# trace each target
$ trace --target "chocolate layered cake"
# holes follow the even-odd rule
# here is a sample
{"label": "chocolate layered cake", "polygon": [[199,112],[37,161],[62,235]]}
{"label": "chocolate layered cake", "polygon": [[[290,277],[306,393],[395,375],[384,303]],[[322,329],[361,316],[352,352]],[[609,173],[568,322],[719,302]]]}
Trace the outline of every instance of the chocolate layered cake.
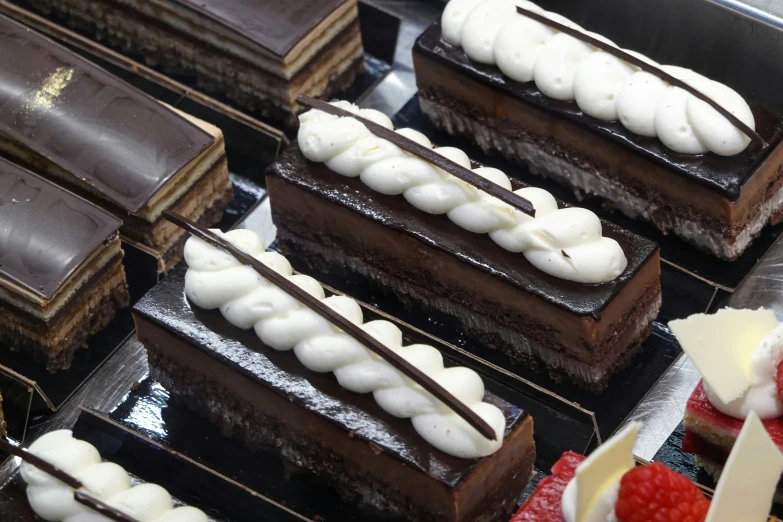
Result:
{"label": "chocolate layered cake", "polygon": [[[314,110],[302,115],[298,143],[293,143],[267,171],[267,183],[279,247],[314,272],[342,276],[395,295],[426,316],[438,313],[452,317],[472,341],[502,351],[514,361],[548,372],[553,378],[568,380],[599,393],[611,375],[628,363],[650,332],[661,303],[659,250],[652,242],[599,219],[584,208],[563,208],[547,191],[513,182],[501,171],[473,165],[463,152],[450,146],[432,150],[428,138],[409,128],[390,133],[401,139],[414,139],[438,157],[449,157],[469,169],[505,192],[529,200],[537,217],[531,217],[455,178],[443,169],[401,150],[397,145],[373,135],[359,121]],[[376,111],[363,110],[358,113],[391,129],[391,121]],[[356,107],[339,103],[344,110],[357,111]]]}
{"label": "chocolate layered cake", "polygon": [[422,110],[440,129],[472,139],[485,150],[528,165],[533,172],[572,186],[579,198],[585,193],[601,196],[607,205],[633,217],[646,219],[666,233],[672,233],[722,259],[736,260],[766,225],[781,222],[783,203],[783,117],[746,101],[729,87],[684,68],[660,65],[635,52],[621,50],[599,35],[589,33],[555,13],[547,13],[533,3],[489,0],[451,0],[439,21],[422,34],[414,46],[414,62]]}
{"label": "chocolate layered cake", "polygon": [[159,258],[162,271],[180,261],[184,236],[182,232],[160,217],[163,210],[172,210],[204,224],[213,224],[220,219],[233,194],[228,173],[222,132],[215,127],[167,107],[67,49],[6,17],[0,16],[0,83],[8,87],[0,91],[0,152],[113,213],[123,221],[122,236],[149,250]]}
{"label": "chocolate layered cake", "polygon": [[444,388],[485,423],[494,440],[487,438],[422,387],[358,340],[283,290],[285,286],[266,278],[228,253],[194,237],[185,246],[186,271],[181,266],[149,292],[133,309],[139,338],[148,351],[151,374],[171,392],[174,398],[220,426],[225,434],[243,441],[249,448],[275,452],[289,462],[317,474],[346,498],[410,520],[431,521],[505,521],[531,477],[534,462],[533,421],[523,410],[486,391],[479,375],[466,367],[444,367],[442,354],[435,347],[423,344],[403,345],[406,328],[385,320],[364,322],[362,307],[344,295],[327,296],[319,283],[306,275],[293,275],[289,262],[280,254],[264,251],[262,238],[250,231],[236,230],[220,236],[249,256],[271,268],[289,286],[299,288],[336,317],[344,318],[367,338],[386,347]]}
{"label": "chocolate layered cake", "polygon": [[118,232],[121,222],[109,213],[36,175],[0,158],[0,220],[3,232],[0,236],[0,344],[4,349],[23,350],[31,353],[51,371],[65,370],[69,367],[76,351],[85,346],[88,338],[108,325],[119,309],[128,305],[129,299],[122,259],[123,255]]}
{"label": "chocolate layered cake", "polygon": [[19,2],[47,15],[64,21],[74,29],[92,35],[116,48],[142,56],[153,66],[159,66],[169,73],[193,75],[200,88],[225,95],[242,106],[291,126],[296,126],[297,96],[303,94],[327,98],[351,85],[358,73],[365,69],[356,0],[288,0],[284,2],[264,0],[66,0],[55,3],[45,0],[24,0]]}
{"label": "chocolate layered cake", "polygon": [[[746,418],[752,413],[758,415],[772,441],[783,452],[783,391],[780,387],[783,375],[783,328],[771,310],[743,310],[723,309],[712,315],[697,314],[682,320],[671,321],[669,325],[686,353],[702,375],[702,379],[692,393],[686,405],[683,423],[685,434],[682,444],[683,452],[695,454],[698,463],[717,480],[721,475],[728,458],[740,435]],[[783,501],[783,486],[779,483],[776,495],[777,501]]]}

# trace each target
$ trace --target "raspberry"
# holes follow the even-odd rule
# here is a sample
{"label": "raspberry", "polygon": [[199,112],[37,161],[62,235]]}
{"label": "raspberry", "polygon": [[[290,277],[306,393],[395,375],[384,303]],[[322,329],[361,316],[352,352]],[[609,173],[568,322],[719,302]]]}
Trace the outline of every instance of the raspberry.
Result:
{"label": "raspberry", "polygon": [[646,466],[639,466],[626,473],[621,480],[618,498],[615,508],[615,514],[620,522],[701,522],[705,520],[710,503],[692,481],[659,463]]}
{"label": "raspberry", "polygon": [[783,402],[783,359],[778,365],[776,371],[776,376],[777,390],[778,396]]}

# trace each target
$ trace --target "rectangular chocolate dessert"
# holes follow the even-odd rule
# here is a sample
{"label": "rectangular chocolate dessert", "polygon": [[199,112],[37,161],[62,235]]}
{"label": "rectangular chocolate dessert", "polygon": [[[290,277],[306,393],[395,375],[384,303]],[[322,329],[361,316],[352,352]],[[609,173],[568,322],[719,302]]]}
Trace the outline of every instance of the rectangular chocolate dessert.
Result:
{"label": "rectangular chocolate dessert", "polygon": [[122,235],[152,250],[161,260],[161,270],[171,267],[181,259],[184,233],[160,217],[163,210],[172,210],[208,226],[217,222],[233,196],[221,130],[167,107],[74,53],[7,17],[0,16],[0,82],[7,88],[0,90],[0,152],[113,213],[123,221]]}
{"label": "rectangular chocolate dessert", "polygon": [[371,190],[359,179],[338,175],[323,164],[306,160],[297,144],[292,144],[266,172],[279,248],[317,273],[355,278],[379,290],[391,292],[422,314],[445,313],[454,318],[469,337],[485,346],[501,350],[516,362],[545,370],[555,379],[568,379],[596,393],[604,389],[610,376],[628,363],[648,335],[661,303],[659,251],[656,244],[608,222],[602,222],[603,235],[618,241],[629,263],[619,278],[600,284],[582,284],[554,277],[535,268],[523,255],[502,248],[486,235],[468,232],[443,216],[430,215],[414,207],[401,196],[388,196]]}
{"label": "rectangular chocolate dessert", "polygon": [[0,221],[3,232],[0,236],[0,344],[3,348],[30,352],[35,358],[44,362],[51,372],[69,368],[76,351],[85,346],[88,338],[108,325],[120,308],[128,305],[129,299],[122,260],[123,256],[118,232],[121,222],[109,213],[36,175],[0,158]]}
{"label": "rectangular chocolate dessert", "polygon": [[289,351],[273,350],[261,342],[252,329],[242,330],[226,321],[218,310],[204,310],[193,305],[184,292],[185,269],[181,266],[149,292],[133,309],[138,335],[148,351],[151,372],[178,400],[220,426],[224,432],[245,442],[252,449],[268,449],[326,479],[344,498],[366,502],[382,510],[420,521],[505,521],[530,478],[535,458],[532,418],[520,408],[486,392],[483,401],[498,407],[507,419],[503,446],[490,456],[476,459],[458,458],[437,450],[417,433],[408,419],[395,418],[383,410],[369,393],[357,394],[342,387],[331,372],[311,372]]}
{"label": "rectangular chocolate dessert", "polygon": [[[463,49],[444,40],[442,22],[436,22],[421,35],[414,46],[413,57],[422,110],[437,127],[451,134],[466,136],[488,152],[498,153],[508,159],[526,164],[532,172],[573,187],[578,198],[584,193],[601,196],[609,207],[618,209],[628,216],[648,220],[665,233],[672,233],[720,258],[734,260],[743,252],[764,227],[783,221],[783,146],[783,117],[750,103],[756,131],[769,145],[764,149],[754,142],[737,154],[724,156],[711,152],[688,154],[676,152],[654,137],[635,134],[614,118],[601,119],[585,114],[577,103],[545,96],[534,81],[516,81],[503,74],[497,65],[487,65],[471,60]],[[611,82],[611,71],[601,76]],[[607,98],[615,101],[616,92],[612,91]],[[689,132],[688,125],[680,127],[683,134]]]}
{"label": "rectangular chocolate dessert", "polygon": [[19,2],[53,18],[65,21],[69,26],[121,50],[143,56],[151,66],[159,66],[170,73],[192,75],[201,89],[225,95],[242,106],[291,126],[296,126],[297,96],[303,94],[327,98],[351,85],[358,73],[365,69],[356,0],[326,0],[322,1],[290,0],[283,2],[264,0],[67,0],[55,3],[45,0],[24,0]]}

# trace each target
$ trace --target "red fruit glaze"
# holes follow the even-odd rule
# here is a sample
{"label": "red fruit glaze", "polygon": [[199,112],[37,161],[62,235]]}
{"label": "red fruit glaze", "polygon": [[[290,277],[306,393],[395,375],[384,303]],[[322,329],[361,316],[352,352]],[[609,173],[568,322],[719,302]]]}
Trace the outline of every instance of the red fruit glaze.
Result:
{"label": "red fruit glaze", "polygon": [[574,478],[577,466],[587,457],[571,452],[565,452],[552,468],[552,475],[541,480],[531,497],[524,503],[513,517],[510,522],[564,522],[561,505],[562,495],[569,482]]}
{"label": "red fruit glaze", "polygon": [[702,522],[706,517],[710,503],[696,486],[687,478],[659,463],[654,463],[648,466],[639,466],[626,473],[621,480],[618,498],[615,508],[615,514],[620,522]]}
{"label": "red fruit glaze", "polygon": [[[686,408],[686,416],[697,417],[703,422],[727,433],[736,439],[740,433],[744,420],[734,418],[724,414],[719,411],[710,403],[705,394],[702,382],[700,382],[695,389],[688,401]],[[768,433],[777,446],[783,451],[783,417],[782,417],[762,421]]]}
{"label": "red fruit glaze", "polygon": [[777,390],[779,398],[783,401],[783,360],[781,360],[776,369],[776,378]]}

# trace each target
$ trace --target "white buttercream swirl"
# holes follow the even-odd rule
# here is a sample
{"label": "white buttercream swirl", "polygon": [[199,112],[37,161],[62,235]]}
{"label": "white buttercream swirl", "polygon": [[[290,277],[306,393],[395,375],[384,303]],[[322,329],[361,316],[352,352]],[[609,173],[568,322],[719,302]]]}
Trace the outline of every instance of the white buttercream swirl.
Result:
{"label": "white buttercream swirl", "polygon": [[[617,481],[604,489],[596,500],[591,510],[584,519],[583,522],[618,522],[615,512],[615,508],[619,494],[620,485],[622,476]],[[578,492],[576,479],[572,479],[566,487],[561,498],[561,508],[563,516],[566,522],[577,522],[577,504]]]}
{"label": "white buttercream swirl", "polygon": [[[518,82],[534,82],[543,95],[560,100],[575,101],[584,113],[602,120],[611,121],[619,120],[628,130],[639,135],[658,138],[667,147],[677,152],[688,154],[698,154],[710,151],[724,157],[741,153],[750,142],[749,138],[707,103],[684,91],[605,52],[517,13],[517,5],[612,45],[616,45],[600,35],[585,31],[576,24],[561,16],[544,10],[532,2],[521,0],[451,0],[442,14],[442,37],[448,43],[461,47],[472,60],[484,64],[496,65],[504,75]],[[718,83],[690,70],[672,66],[661,66],[639,53],[626,51],[638,58],[656,66],[706,95],[753,129],[756,124],[749,106],[739,94],[724,84]]]}
{"label": "white buttercream swirl", "polygon": [[[599,218],[591,211],[575,207],[559,209],[556,199],[544,189],[529,187],[513,191],[531,202],[536,210],[534,218],[481,191],[423,160],[404,151],[392,143],[374,135],[360,122],[352,118],[334,116],[318,110],[310,110],[300,116],[298,144],[305,157],[312,161],[322,162],[333,171],[347,177],[358,177],[372,189],[386,195],[401,195],[416,208],[431,214],[445,214],[457,225],[471,232],[489,235],[501,247],[512,252],[520,252],[538,269],[559,278],[584,283],[598,283],[613,280],[625,270],[628,261],[616,240],[602,236],[602,226]],[[334,102],[335,106],[359,115],[389,129],[394,128],[388,117],[375,110],[361,109],[347,102]],[[508,190],[513,189],[508,176],[498,169],[483,167],[472,171]],[[441,147],[434,151],[466,168],[471,169],[471,162],[462,150],[451,147]],[[432,147],[432,143],[420,132],[410,129],[399,129],[398,133],[426,147]]]}
{"label": "white buttercream swirl", "polygon": [[783,416],[783,404],[778,393],[778,388],[776,376],[778,366],[783,359],[783,323],[761,340],[751,359],[751,370],[753,378],[753,384],[742,396],[728,403],[723,403],[704,380],[703,385],[705,393],[710,403],[717,409],[725,414],[738,419],[745,419],[753,410],[762,420],[775,418]]}
{"label": "white buttercream swirl", "polygon": [[[131,487],[131,479],[127,472],[117,464],[102,461],[97,449],[87,442],[73,438],[71,430],[58,430],[40,437],[29,448],[30,452],[78,479],[84,484],[82,491],[141,522],[208,522],[208,518],[202,511],[192,507],[174,507],[172,498],[166,490],[158,485],[146,483]],[[74,489],[30,464],[23,462],[21,466],[21,475],[27,484],[27,496],[31,506],[37,515],[47,521],[68,522],[110,522],[109,518],[102,516],[74,499]]]}
{"label": "white buttercream swirl", "polygon": [[185,278],[185,293],[194,304],[205,309],[219,309],[226,320],[240,329],[253,329],[264,344],[276,350],[291,350],[305,367],[316,372],[333,372],[341,386],[356,393],[372,393],[377,403],[394,417],[410,418],[414,428],[421,437],[441,451],[462,458],[479,458],[493,453],[501,447],[505,430],[505,416],[496,406],[483,402],[484,384],[477,372],[464,367],[444,368],[442,354],[434,347],[421,344],[402,346],[402,331],[389,321],[378,320],[364,323],[361,307],[353,299],[343,296],[325,297],[324,288],[314,279],[305,275],[294,275],[290,264],[281,254],[264,251],[263,240],[251,230],[234,230],[224,234],[215,230],[220,235],[244,252],[256,258],[363,329],[437,382],[487,422],[496,434],[496,441],[488,440],[445,405],[357,341],[265,279],[251,267],[243,265],[229,254],[193,236],[186,242],[184,254],[188,268]]}

